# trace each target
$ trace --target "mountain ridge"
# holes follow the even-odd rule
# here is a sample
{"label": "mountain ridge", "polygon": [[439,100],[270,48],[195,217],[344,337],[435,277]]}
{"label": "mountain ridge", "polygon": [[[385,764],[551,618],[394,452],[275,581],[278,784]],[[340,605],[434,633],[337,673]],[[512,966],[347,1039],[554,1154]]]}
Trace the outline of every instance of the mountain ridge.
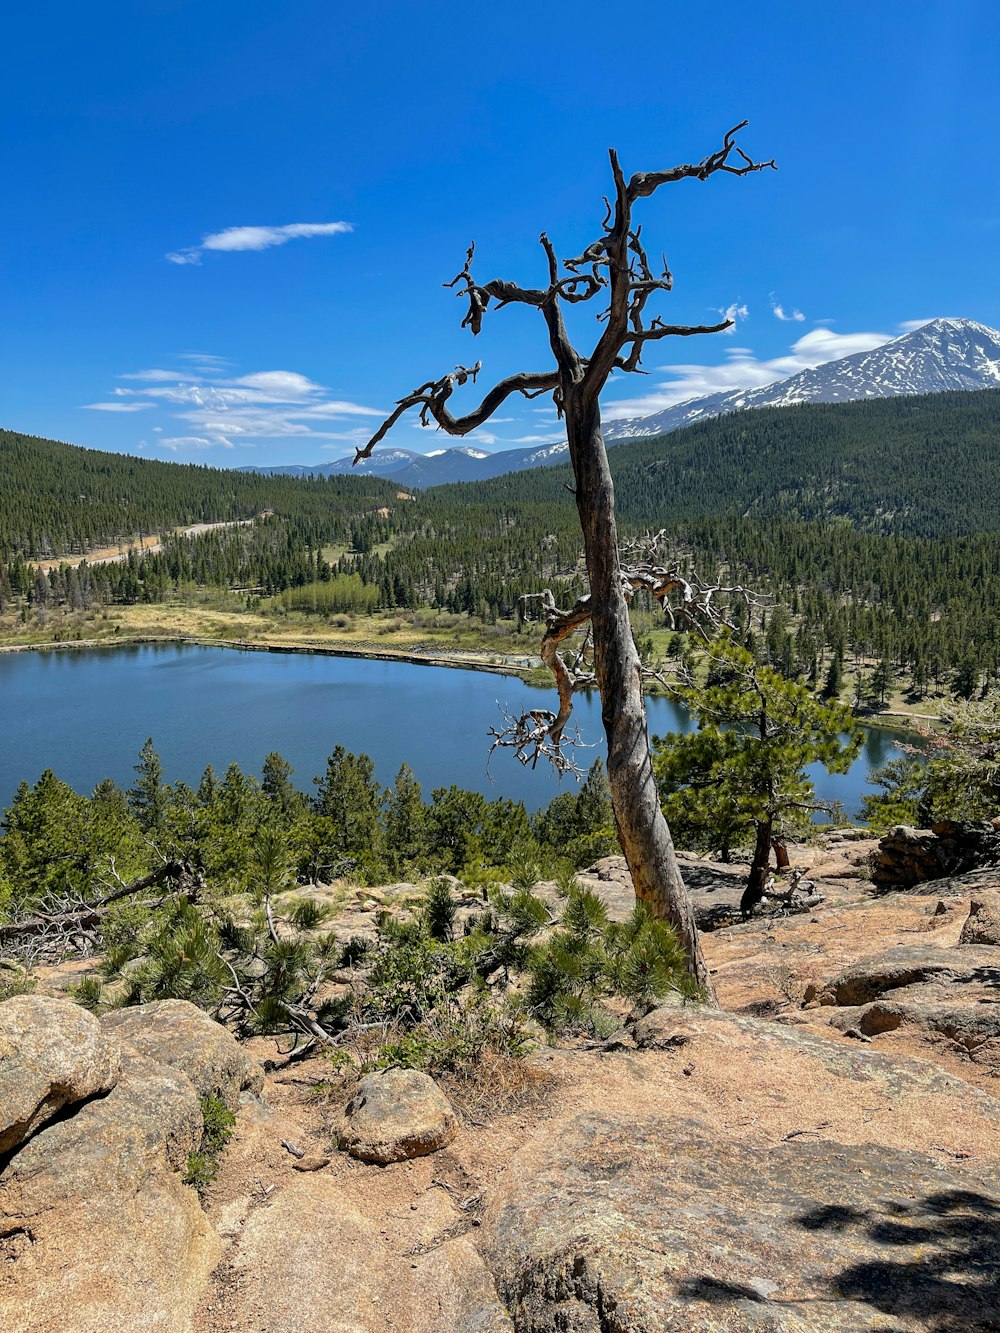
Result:
{"label": "mountain ridge", "polygon": [[[711,418],[761,408],[858,401],[953,391],[972,391],[1000,387],[1000,332],[969,319],[941,318],[930,321],[872,349],[834,360],[752,389],[741,389],[693,398],[649,416],[605,421],[604,432],[608,444],[666,434]],[[462,444],[425,454],[403,449],[377,451],[355,469],[352,456],[321,464],[239,469],[276,475],[325,476],[345,473],[377,475],[405,487],[423,488],[451,483],[484,480],[537,467],[551,466],[568,460],[568,445],[556,440],[547,445],[487,453]]]}
{"label": "mountain ridge", "polygon": [[972,320],[944,318],[933,320],[874,348],[834,360],[752,389],[741,389],[690,399],[652,415],[608,422],[604,431],[610,441],[662,434],[711,417],[738,411],[821,402],[832,403],[950,391],[972,391],[1000,386],[1000,332]]}

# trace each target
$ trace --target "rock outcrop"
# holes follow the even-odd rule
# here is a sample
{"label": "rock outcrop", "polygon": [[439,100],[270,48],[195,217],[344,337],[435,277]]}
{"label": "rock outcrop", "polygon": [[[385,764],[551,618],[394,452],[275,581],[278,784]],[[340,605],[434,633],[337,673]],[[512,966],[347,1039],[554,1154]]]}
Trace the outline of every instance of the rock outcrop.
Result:
{"label": "rock outcrop", "polygon": [[498,1296],[491,1274],[472,1242],[465,1235],[450,1235],[462,1218],[440,1188],[428,1192],[436,1205],[425,1242],[398,1219],[391,1235],[326,1176],[296,1177],[295,1188],[281,1192],[266,1210],[251,1215],[228,1265],[223,1300],[231,1301],[235,1290],[238,1304],[223,1324],[213,1310],[198,1330],[214,1333],[217,1328],[258,1329],[273,1333],[421,1333],[513,1333],[513,1326]]}
{"label": "rock outcrop", "polygon": [[1000,891],[995,891],[979,894],[974,893],[971,899],[969,915],[963,926],[958,943],[964,945],[979,945],[1000,946]]}
{"label": "rock outcrop", "polygon": [[109,1092],[118,1080],[120,1062],[118,1046],[103,1040],[98,1024],[87,1011],[74,1004],[24,994],[0,1004],[0,1158],[54,1118],[63,1108]]}
{"label": "rock outcrop", "polygon": [[1000,1231],[1000,1175],[993,1171],[974,1183],[922,1154],[821,1140],[750,1144],[722,1140],[704,1125],[671,1117],[637,1118],[620,1115],[583,1115],[550,1143],[546,1160],[517,1161],[504,1193],[485,1218],[489,1258],[519,1333],[548,1333],[554,1329],[633,1332],[684,1328],[689,1333],[759,1329],[797,1333],[925,1328],[964,1330],[995,1328]]}
{"label": "rock outcrop", "polygon": [[457,1119],[446,1097],[427,1074],[412,1069],[389,1069],[363,1077],[345,1109],[338,1137],[341,1148],[357,1159],[382,1165],[428,1155],[450,1144],[458,1132]]}
{"label": "rock outcrop", "polygon": [[943,821],[926,831],[903,825],[891,829],[881,840],[874,857],[872,880],[877,890],[882,892],[905,891],[925,882],[934,881],[1000,862],[1000,831],[987,821],[980,824]]}
{"label": "rock outcrop", "polygon": [[960,943],[957,947],[899,947],[860,960],[806,994],[809,1003],[839,1006],[831,1026],[850,1035],[870,1038],[905,1027],[917,1028],[932,1037],[942,1037],[977,1062],[1000,1074],[1000,954],[993,945]]}
{"label": "rock outcrop", "polygon": [[199,1097],[215,1096],[231,1111],[236,1112],[243,1090],[258,1095],[263,1085],[263,1072],[259,1065],[249,1059],[243,1049],[230,1033],[193,1004],[179,1000],[167,1000],[112,1011],[101,1020],[104,1028],[150,1059],[180,1071],[189,1078]]}
{"label": "rock outcrop", "polygon": [[987,947],[963,945],[957,948],[934,946],[900,946],[859,960],[819,986],[806,992],[805,1000],[844,1006],[863,1005],[889,992],[927,982],[968,984],[979,980],[1000,983],[1000,961]]}
{"label": "rock outcrop", "polygon": [[[994,1154],[1000,1111],[994,1099],[926,1062],[885,1055],[795,1028],[693,1007],[664,1007],[637,1022],[632,1030],[639,1053],[612,1082],[610,1060],[581,1079],[559,1115],[530,1134],[505,1171],[482,1219],[481,1245],[519,1333],[577,1330],[651,1331],[824,1333],[828,1330],[983,1330],[994,1328],[1000,1284],[1000,1172]],[[983,1127],[967,1140],[976,1116]]]}
{"label": "rock outcrop", "polygon": [[193,1006],[171,1002],[117,1014],[101,1022],[72,1002],[25,995],[0,1005],[0,1122],[5,1126],[6,1155],[0,1159],[0,1255],[13,1262],[0,1264],[0,1326],[8,1333],[126,1333],[138,1329],[186,1333],[221,1248],[193,1189],[182,1182],[189,1156],[200,1148],[204,1126],[200,1097],[210,1092],[228,1102],[239,1101],[239,1087],[260,1087],[260,1078],[232,1037]]}

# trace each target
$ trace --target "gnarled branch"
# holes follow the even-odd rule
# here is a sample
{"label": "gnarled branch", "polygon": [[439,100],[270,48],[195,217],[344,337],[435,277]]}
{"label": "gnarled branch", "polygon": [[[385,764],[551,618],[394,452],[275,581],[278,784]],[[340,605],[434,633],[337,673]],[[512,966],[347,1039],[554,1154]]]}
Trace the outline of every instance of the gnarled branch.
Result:
{"label": "gnarled branch", "polygon": [[559,379],[557,372],[539,373],[518,373],[507,378],[494,386],[474,411],[457,418],[452,415],[447,406],[447,401],[456,388],[477,377],[482,364],[477,362],[473,368],[460,367],[436,381],[426,383],[399,401],[395,409],[365,446],[357,450],[354,463],[368,457],[400,417],[412,407],[419,406],[422,424],[429,424],[429,416],[450,435],[466,435],[489,419],[506,398],[515,393],[531,398],[558,387]]}
{"label": "gnarled branch", "polygon": [[[686,179],[706,180],[718,171],[740,176],[775,167],[774,161],[755,162],[736,144],[736,136],[749,122],[743,121],[725,133],[722,146],[697,164],[681,165],[662,172],[636,173],[627,181],[614,148],[608,151],[616,190],[613,202],[607,199],[603,235],[574,257],[560,261],[548,235],[543,232],[539,240],[545,255],[548,281],[545,287],[530,288],[499,277],[479,284],[471,273],[476,245],[469,245],[462,269],[445,285],[469,305],[461,324],[478,336],[487,311],[516,303],[537,309],[545,319],[556,367],[551,373],[518,373],[500,381],[472,412],[455,417],[446,404],[456,388],[476,379],[482,365],[461,368],[420,386],[401,400],[364,447],[356,449],[355,464],[366,458],[410,408],[419,408],[422,425],[433,421],[449,435],[463,436],[484,424],[510,395],[517,393],[529,398],[552,390],[560,417],[571,385],[575,385],[596,402],[612,370],[639,373],[643,345],[671,336],[684,337],[721,332],[733,326],[731,319],[712,325],[670,325],[657,318],[645,323],[645,307],[651,296],[672,291],[673,277],[664,256],[659,274],[652,269],[641,236],[642,228],[632,224],[632,206],[665,184]],[[608,290],[608,307],[598,315],[605,327],[590,357],[580,355],[569,340],[561,312],[562,304],[580,304]]]}
{"label": "gnarled branch", "polygon": [[[489,734],[493,739],[490,754],[498,748],[512,748],[518,761],[533,768],[543,757],[559,775],[583,776],[583,770],[572,757],[572,749],[580,744],[579,733],[568,739],[564,733],[572,716],[574,694],[595,686],[595,677],[588,664],[589,633],[572,663],[565,659],[560,649],[565,640],[591,620],[592,603],[589,593],[580,597],[570,609],[562,610],[557,606],[551,589],[524,596],[521,602],[540,601],[545,628],[540,648],[541,660],[554,677],[559,703],[558,710],[529,709],[516,716],[504,711],[502,727],[490,727]],[[692,573],[685,573],[677,563],[665,563],[662,558],[665,533],[661,531],[629,542],[622,548],[620,569],[625,599],[630,602],[637,591],[644,590],[657,602],[670,629],[683,625],[707,641],[713,632],[731,627],[720,602],[737,600],[754,605],[756,597],[741,585],[705,582]],[[644,673],[662,680],[655,672]]]}

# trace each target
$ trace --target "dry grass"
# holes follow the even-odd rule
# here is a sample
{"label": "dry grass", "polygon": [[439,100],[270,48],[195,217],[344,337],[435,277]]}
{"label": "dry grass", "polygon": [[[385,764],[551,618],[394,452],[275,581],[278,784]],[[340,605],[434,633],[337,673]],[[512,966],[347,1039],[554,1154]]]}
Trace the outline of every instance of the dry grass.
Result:
{"label": "dry grass", "polygon": [[485,1050],[477,1061],[469,1063],[458,1070],[438,1075],[437,1079],[457,1111],[466,1122],[480,1126],[492,1124],[498,1118],[545,1104],[553,1094],[558,1081],[551,1071],[531,1061]]}

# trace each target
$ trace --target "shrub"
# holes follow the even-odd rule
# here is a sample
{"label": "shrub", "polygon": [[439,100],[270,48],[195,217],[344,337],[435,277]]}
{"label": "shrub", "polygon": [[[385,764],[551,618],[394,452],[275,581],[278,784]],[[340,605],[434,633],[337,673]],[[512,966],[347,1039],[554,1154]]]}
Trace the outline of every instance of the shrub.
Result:
{"label": "shrub", "polygon": [[449,884],[443,877],[432,881],[424,907],[424,920],[428,932],[432,939],[443,942],[453,940],[456,914],[456,907]]}
{"label": "shrub", "polygon": [[684,957],[673,930],[666,924],[652,919],[643,907],[637,907],[624,924],[608,923],[605,902],[591,891],[574,887],[569,892],[560,928],[531,950],[528,960],[527,1005],[530,1013],[552,1032],[576,1031],[605,1036],[619,1024],[602,1000],[615,996],[629,1001],[635,1010],[673,991],[694,997],[698,992],[686,969]]}
{"label": "shrub", "polygon": [[203,1122],[202,1140],[199,1150],[189,1155],[183,1179],[184,1183],[194,1186],[200,1193],[217,1177],[221,1156],[232,1135],[235,1117],[218,1098],[209,1095],[200,1099]]}

